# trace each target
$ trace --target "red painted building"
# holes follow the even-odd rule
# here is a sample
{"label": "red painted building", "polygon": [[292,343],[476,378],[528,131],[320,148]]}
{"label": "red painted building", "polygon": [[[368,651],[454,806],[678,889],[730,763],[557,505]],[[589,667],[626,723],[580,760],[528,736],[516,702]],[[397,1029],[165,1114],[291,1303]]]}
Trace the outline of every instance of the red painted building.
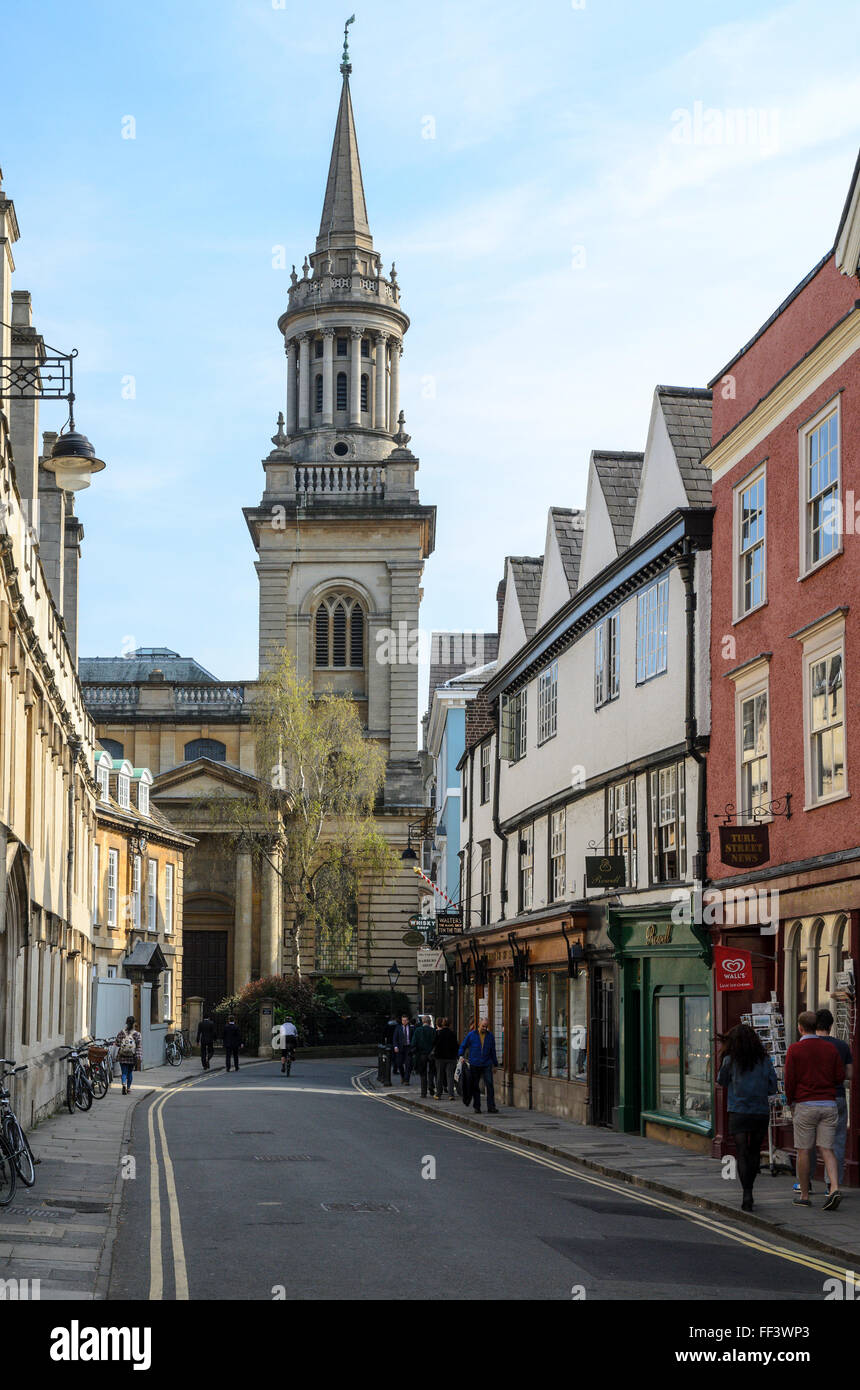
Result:
{"label": "red painted building", "polygon": [[[830,1007],[855,1053],[855,1083],[850,1087],[846,1182],[858,1183],[857,1026],[852,988],[860,944],[860,282],[860,160],[832,248],[713,382],[712,480],[714,508],[711,632],[712,727],[708,773],[709,877],[718,894],[706,894],[705,921],[711,919],[714,941],[753,952],[754,990],[716,993],[714,1023],[721,1034],[759,1003],[776,999],[785,1019],[787,1042],[794,1041],[796,1015],[802,1008]],[[766,825],[770,845],[761,866],[743,869],[722,862],[718,827],[721,821],[733,826]],[[718,1093],[715,1153],[724,1149],[725,1096]],[[780,1135],[781,1146],[792,1149],[789,1125]]]}

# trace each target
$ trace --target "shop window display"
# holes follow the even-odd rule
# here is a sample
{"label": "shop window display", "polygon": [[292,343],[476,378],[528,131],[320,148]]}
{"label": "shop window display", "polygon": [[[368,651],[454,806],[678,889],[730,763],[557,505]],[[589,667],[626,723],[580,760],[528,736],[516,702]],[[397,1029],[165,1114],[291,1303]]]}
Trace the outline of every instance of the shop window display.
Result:
{"label": "shop window display", "polygon": [[581,972],[579,976],[569,981],[570,1047],[570,1079],[585,1081],[587,1077],[587,1020],[588,978],[586,972]]}

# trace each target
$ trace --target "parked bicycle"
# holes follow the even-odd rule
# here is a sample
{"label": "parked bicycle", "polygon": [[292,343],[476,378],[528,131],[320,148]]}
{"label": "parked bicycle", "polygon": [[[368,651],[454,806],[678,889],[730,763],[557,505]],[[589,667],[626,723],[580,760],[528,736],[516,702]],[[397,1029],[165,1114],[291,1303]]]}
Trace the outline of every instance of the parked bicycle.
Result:
{"label": "parked bicycle", "polygon": [[85,1067],[85,1072],[92,1086],[94,1098],[99,1099],[106,1097],[112,1082],[112,1073],[111,1050],[114,1040],[104,1039],[94,1039],[87,1048],[87,1061]]}
{"label": "parked bicycle", "polygon": [[94,1094],[93,1085],[85,1070],[85,1058],[88,1062],[88,1050],[84,1048],[73,1048],[66,1053],[64,1058],[69,1064],[66,1089],[66,1103],[70,1113],[74,1115],[75,1107],[87,1112],[91,1108]]}
{"label": "parked bicycle", "polygon": [[29,1188],[33,1186],[36,1179],[35,1160],[26,1135],[12,1107],[10,1092],[4,1083],[7,1077],[18,1075],[28,1070],[26,1064],[18,1067],[12,1059],[0,1058],[0,1063],[6,1068],[0,1076],[0,1147],[0,1206],[8,1205],[14,1195],[17,1179]]}
{"label": "parked bicycle", "polygon": [[183,1059],[191,1057],[192,1051],[188,1029],[180,1029],[176,1034],[177,1044],[180,1050]]}
{"label": "parked bicycle", "polygon": [[182,1052],[175,1033],[169,1033],[165,1035],[165,1055],[166,1061],[169,1065],[176,1066],[180,1065],[183,1059]]}

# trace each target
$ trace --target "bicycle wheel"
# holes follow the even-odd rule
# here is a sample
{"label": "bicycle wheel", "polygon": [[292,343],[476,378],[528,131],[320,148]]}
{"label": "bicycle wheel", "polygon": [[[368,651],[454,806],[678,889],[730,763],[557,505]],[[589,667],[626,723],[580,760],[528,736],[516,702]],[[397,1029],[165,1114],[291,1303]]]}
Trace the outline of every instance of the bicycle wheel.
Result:
{"label": "bicycle wheel", "polygon": [[289,1076],[291,1072],[291,1068],[293,1059],[293,1053],[288,1049],[286,1059],[286,1074]]}
{"label": "bicycle wheel", "polygon": [[15,1162],[4,1137],[0,1133],[0,1207],[8,1206],[13,1199],[16,1187],[17,1172]]}
{"label": "bicycle wheel", "polygon": [[167,1063],[173,1066],[181,1065],[182,1057],[175,1043],[172,1043],[167,1046]]}
{"label": "bicycle wheel", "polygon": [[75,1108],[75,1079],[73,1073],[67,1077],[66,1098],[66,1103],[70,1114],[74,1114]]}
{"label": "bicycle wheel", "polygon": [[104,1098],[107,1094],[109,1086],[109,1080],[105,1068],[104,1063],[100,1063],[92,1068],[90,1074],[90,1081],[94,1097],[98,1099]]}
{"label": "bicycle wheel", "polygon": [[82,1069],[77,1074],[75,1093],[75,1103],[77,1107],[83,1111],[89,1111],[92,1105],[93,1097],[92,1085],[86,1077]]}
{"label": "bicycle wheel", "polygon": [[8,1148],[13,1155],[17,1176],[26,1187],[31,1188],[35,1183],[36,1179],[34,1159],[26,1136],[17,1118],[11,1116],[4,1127],[4,1135]]}

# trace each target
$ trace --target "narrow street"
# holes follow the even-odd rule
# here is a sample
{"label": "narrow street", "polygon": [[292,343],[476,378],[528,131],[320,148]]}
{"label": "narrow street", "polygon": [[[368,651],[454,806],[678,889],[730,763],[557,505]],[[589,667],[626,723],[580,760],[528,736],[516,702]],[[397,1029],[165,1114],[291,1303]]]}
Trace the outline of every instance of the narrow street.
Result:
{"label": "narrow street", "polygon": [[443,1120],[454,1107],[440,1102],[440,1120],[402,1112],[393,1097],[368,1095],[359,1078],[367,1068],[355,1060],[307,1060],[283,1078],[277,1063],[246,1066],[237,1074],[217,1073],[153,1096],[136,1109],[130,1152],[136,1160],[136,1179],[126,1183],[110,1284],[110,1299],[402,1299],[405,1287],[426,1274],[421,1286],[432,1298],[591,1300],[821,1299],[829,1260],[662,1198],[575,1170],[561,1161],[466,1133]]}

